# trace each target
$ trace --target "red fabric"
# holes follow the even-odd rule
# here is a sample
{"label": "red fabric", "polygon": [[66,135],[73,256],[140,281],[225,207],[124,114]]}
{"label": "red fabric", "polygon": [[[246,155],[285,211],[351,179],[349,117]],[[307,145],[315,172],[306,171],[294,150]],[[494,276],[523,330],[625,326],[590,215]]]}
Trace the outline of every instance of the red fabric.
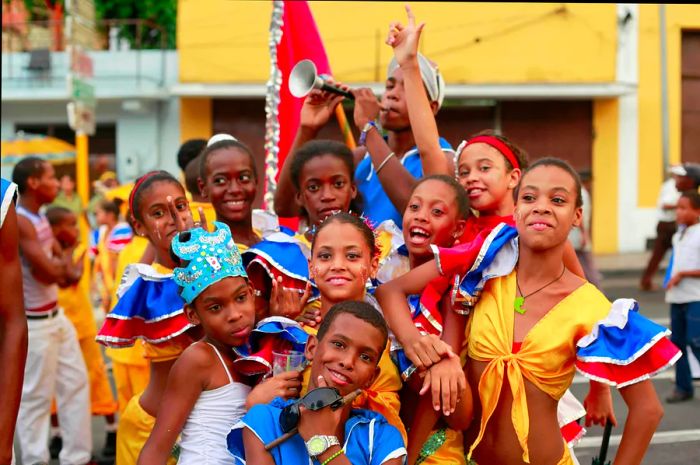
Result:
{"label": "red fabric", "polygon": [[513,342],[512,345],[512,353],[515,354],[519,352],[522,346],[523,342],[522,341],[520,342]]}
{"label": "red fabric", "polygon": [[518,169],[520,168],[520,166],[517,158],[508,146],[503,142],[496,137],[487,135],[483,135],[481,136],[477,136],[472,138],[467,141],[467,145],[475,143],[484,143],[491,146],[497,150],[509,161],[513,168]]}
{"label": "red fabric", "polygon": [[568,446],[572,446],[582,437],[585,432],[584,428],[579,424],[575,421],[574,421],[565,425],[560,428],[561,434]]}
{"label": "red fabric", "polygon": [[634,361],[627,365],[619,365],[602,362],[584,362],[580,360],[576,360],[576,367],[585,375],[591,378],[614,386],[622,384],[624,385],[643,380],[648,375],[652,375],[673,363],[678,357],[680,353],[679,349],[667,338],[661,338],[656,344]]}
{"label": "red fabric", "polygon": [[[315,63],[318,74],[332,74],[323,44],[310,9],[306,1],[284,1],[282,36],[277,51],[278,66],[282,75],[282,81],[280,91],[280,103],[278,109],[280,125],[278,166],[280,170],[287,155],[292,146],[300,121],[300,111],[304,100],[291,95],[288,86],[289,75],[293,67],[302,59],[310,59]],[[280,218],[280,223],[295,230],[298,225],[298,218]]]}
{"label": "red fabric", "polygon": [[[97,337],[98,342],[111,347],[127,347],[132,346],[137,338],[133,335],[142,335],[145,340],[152,343],[161,343],[181,333],[191,325],[184,313],[182,312],[170,317],[150,323],[146,323],[142,318],[121,319],[108,316],[106,317]],[[110,337],[115,337],[121,339],[120,341],[109,340]]]}
{"label": "red fabric", "polygon": [[438,329],[424,316],[425,312],[442,325],[442,320],[439,305],[440,300],[449,293],[456,274],[463,276],[471,267],[479,253],[486,238],[498,224],[505,223],[514,226],[514,221],[512,215],[507,216],[495,216],[471,217],[467,220],[464,232],[459,241],[459,245],[451,248],[439,248],[439,263],[442,275],[429,283],[422,293],[420,301],[421,311],[414,321],[418,328],[419,323],[422,328],[433,334],[439,334]]}

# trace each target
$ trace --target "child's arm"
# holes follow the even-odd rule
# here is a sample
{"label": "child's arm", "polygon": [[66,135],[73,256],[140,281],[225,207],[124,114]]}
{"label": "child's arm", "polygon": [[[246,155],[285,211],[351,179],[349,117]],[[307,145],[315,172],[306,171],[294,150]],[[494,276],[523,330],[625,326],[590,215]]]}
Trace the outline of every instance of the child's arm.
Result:
{"label": "child's arm", "polygon": [[656,429],[663,415],[663,409],[651,380],[646,380],[620,389],[619,391],[628,407],[628,414],[623,433],[622,439],[614,461],[614,465],[636,465],[641,463],[648,446]]}
{"label": "child's arm", "polygon": [[406,355],[419,370],[424,370],[445,357],[454,357],[455,355],[449,345],[436,336],[422,336],[415,326],[411,317],[411,312],[406,299],[410,295],[420,293],[430,281],[440,276],[435,259],[417,267],[403,275],[378,287],[375,292],[375,296],[379,302],[389,326],[403,347]]}
{"label": "child's arm", "polygon": [[251,390],[246,399],[245,406],[247,410],[258,404],[264,404],[268,403],[277,397],[288,399],[298,396],[301,391],[302,376],[301,372],[295,371],[286,371],[264,380],[258,384]]}
{"label": "child's arm", "polygon": [[246,463],[265,465],[275,465],[275,461],[268,451],[266,451],[264,445],[256,434],[246,427],[244,428],[242,433]]}
{"label": "child's arm", "polygon": [[452,162],[443,151],[439,143],[439,135],[434,113],[423,83],[417,56],[420,36],[425,23],[416,26],[415,19],[410,7],[406,5],[408,20],[407,26],[395,25],[390,29],[387,44],[393,48],[396,59],[403,73],[405,94],[410,123],[414,138],[421,158],[424,175],[442,174],[454,176]]}
{"label": "child's arm", "polygon": [[168,408],[159,408],[154,428],[141,453],[138,460],[138,465],[166,464],[174,444],[201,393],[205,390],[210,371],[213,366],[211,358],[205,350],[196,345],[186,349],[171,368],[164,394],[161,401],[161,405],[167,405]]}
{"label": "child's arm", "polygon": [[586,410],[585,426],[588,427],[593,424],[605,425],[608,418],[614,426],[617,426],[617,421],[614,412],[612,401],[610,385],[591,380],[589,383],[589,392],[583,403]]}
{"label": "child's arm", "polygon": [[667,285],[667,289],[670,289],[677,285],[682,279],[687,278],[700,277],[700,270],[688,270],[684,271],[680,271],[673,275],[669,281]]}
{"label": "child's arm", "polygon": [[[323,91],[313,90],[305,99],[300,114],[300,124],[293,144],[283,163],[274,197],[275,212],[278,216],[291,217],[299,215],[299,209],[295,202],[296,189],[291,178],[291,168],[293,156],[297,148],[307,142],[316,138],[318,133],[327,123],[334,113],[336,106],[343,100],[343,96]],[[347,86],[339,85],[342,89],[347,90]],[[327,81],[332,84],[332,80]]]}

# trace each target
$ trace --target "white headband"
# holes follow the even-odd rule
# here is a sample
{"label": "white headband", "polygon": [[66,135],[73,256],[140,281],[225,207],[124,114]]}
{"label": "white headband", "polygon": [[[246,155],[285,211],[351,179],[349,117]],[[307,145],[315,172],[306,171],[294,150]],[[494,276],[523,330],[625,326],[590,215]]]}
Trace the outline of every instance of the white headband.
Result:
{"label": "white headband", "polygon": [[236,138],[231,135],[222,133],[213,136],[209,139],[207,143],[207,147],[208,147],[218,142],[225,140],[230,140],[235,142],[239,141]]}
{"label": "white headband", "polygon": [[[437,66],[430,62],[425,56],[420,53],[417,54],[421,76],[431,101],[438,103],[438,107],[441,107],[444,99],[445,91],[445,82],[439,71]],[[389,64],[387,74],[390,77],[399,66],[394,56]]]}

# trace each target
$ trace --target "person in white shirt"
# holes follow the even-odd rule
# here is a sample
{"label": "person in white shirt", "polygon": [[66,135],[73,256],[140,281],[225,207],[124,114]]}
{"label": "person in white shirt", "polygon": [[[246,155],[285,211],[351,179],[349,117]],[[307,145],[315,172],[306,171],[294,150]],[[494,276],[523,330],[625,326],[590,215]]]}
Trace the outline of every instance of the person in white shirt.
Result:
{"label": "person in white shirt", "polygon": [[666,400],[670,403],[680,402],[692,399],[694,394],[688,359],[687,346],[696,358],[700,359],[700,195],[696,190],[690,190],[683,193],[678,201],[677,212],[677,222],[680,230],[673,236],[673,261],[665,298],[666,302],[671,304],[671,341],[680,348],[683,354],[676,364],[676,378],[674,391]]}
{"label": "person in white shirt", "polygon": [[676,220],[676,205],[680,196],[680,192],[676,189],[676,180],[678,175],[673,173],[676,167],[672,167],[670,171],[673,175],[663,183],[657,202],[657,206],[659,210],[659,215],[656,230],[657,235],[654,244],[653,250],[641,279],[640,284],[640,288],[645,291],[651,291],[653,288],[652,280],[659,267],[660,262],[672,245],[671,240],[677,229]]}

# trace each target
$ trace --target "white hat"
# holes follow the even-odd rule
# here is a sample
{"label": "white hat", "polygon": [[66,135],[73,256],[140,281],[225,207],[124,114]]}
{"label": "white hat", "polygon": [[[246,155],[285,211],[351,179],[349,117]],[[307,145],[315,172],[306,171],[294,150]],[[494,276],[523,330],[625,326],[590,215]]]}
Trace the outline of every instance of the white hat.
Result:
{"label": "white hat", "polygon": [[225,140],[230,140],[235,142],[239,141],[236,138],[231,135],[223,133],[220,133],[213,136],[209,139],[207,143],[207,147],[208,147],[218,142]]}
{"label": "white hat", "polygon": [[[421,76],[431,101],[438,103],[438,109],[442,105],[445,93],[445,82],[436,64],[433,63],[420,53],[417,54],[417,55]],[[394,56],[388,66],[387,75],[390,76],[399,66]]]}

